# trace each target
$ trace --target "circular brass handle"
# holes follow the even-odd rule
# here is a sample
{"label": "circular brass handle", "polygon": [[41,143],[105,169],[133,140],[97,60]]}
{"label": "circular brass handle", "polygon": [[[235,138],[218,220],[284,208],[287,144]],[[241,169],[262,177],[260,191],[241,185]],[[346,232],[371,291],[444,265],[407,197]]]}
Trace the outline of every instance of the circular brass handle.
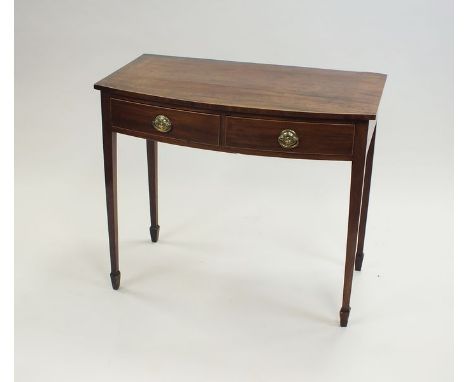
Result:
{"label": "circular brass handle", "polygon": [[163,115],[157,115],[152,122],[152,124],[155,129],[160,132],[165,133],[169,132],[172,128],[172,124],[170,120],[167,116]]}
{"label": "circular brass handle", "polygon": [[299,144],[299,138],[294,130],[288,129],[282,130],[278,138],[278,142],[280,146],[286,149],[291,149],[297,147]]}

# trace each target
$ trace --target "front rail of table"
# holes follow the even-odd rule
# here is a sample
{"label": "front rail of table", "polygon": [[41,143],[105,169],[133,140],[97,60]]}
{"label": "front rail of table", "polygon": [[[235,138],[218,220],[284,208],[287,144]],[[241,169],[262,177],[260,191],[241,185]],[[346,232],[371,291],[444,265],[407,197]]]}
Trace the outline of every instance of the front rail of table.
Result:
{"label": "front rail of table", "polygon": [[350,309],[350,298],[354,270],[361,270],[362,264],[376,130],[376,114],[386,76],[373,73],[363,73],[195,59],[150,55],[144,55],[94,85],[101,93],[102,127],[112,286],[117,290],[120,285],[117,209],[116,144],[117,133],[129,135],[146,139],[150,206],[150,234],[152,242],[157,242],[159,235],[158,207],[157,142],[161,142],[211,150],[257,155],[290,158],[351,161],[351,180],[346,255],[342,306],[340,312],[340,326],[347,326]]}

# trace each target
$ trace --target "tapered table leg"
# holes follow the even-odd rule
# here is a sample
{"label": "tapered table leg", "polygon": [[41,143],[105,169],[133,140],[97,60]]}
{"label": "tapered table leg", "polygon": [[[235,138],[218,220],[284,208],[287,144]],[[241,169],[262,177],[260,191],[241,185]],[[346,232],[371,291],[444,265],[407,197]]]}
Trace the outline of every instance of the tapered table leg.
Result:
{"label": "tapered table leg", "polygon": [[101,98],[103,126],[103,145],[104,159],[105,181],[107,209],[108,226],[111,269],[110,275],[113,289],[117,290],[120,285],[119,254],[118,253],[118,230],[117,207],[117,162],[116,158],[117,142],[116,133],[112,131],[109,121],[110,112],[108,95],[103,94]]}
{"label": "tapered table leg", "polygon": [[370,191],[373,162],[376,129],[375,127],[372,137],[369,148],[367,154],[365,172],[362,201],[360,216],[360,221],[357,247],[355,265],[355,271],[361,271],[364,254],[364,244],[368,210],[369,198]]}
{"label": "tapered table leg", "polygon": [[120,285],[119,256],[118,253],[118,231],[117,208],[117,187],[116,164],[116,132],[104,131],[103,134],[104,158],[106,195],[107,209],[110,253],[111,267],[111,279],[113,288],[117,290]]}
{"label": "tapered table leg", "polygon": [[365,161],[365,156],[367,140],[367,134],[368,122],[364,123],[357,123],[354,144],[351,176],[350,199],[349,208],[348,227],[345,268],[342,307],[340,311],[340,326],[345,327],[347,326],[350,310],[350,301],[355,259],[357,241],[359,224],[359,220],[362,196]]}
{"label": "tapered table leg", "polygon": [[158,154],[157,147],[158,149],[157,142],[151,140],[147,140],[147,152],[148,174],[149,190],[150,212],[151,225],[150,228],[150,234],[152,242],[157,242],[159,237],[158,212],[158,173],[157,158]]}

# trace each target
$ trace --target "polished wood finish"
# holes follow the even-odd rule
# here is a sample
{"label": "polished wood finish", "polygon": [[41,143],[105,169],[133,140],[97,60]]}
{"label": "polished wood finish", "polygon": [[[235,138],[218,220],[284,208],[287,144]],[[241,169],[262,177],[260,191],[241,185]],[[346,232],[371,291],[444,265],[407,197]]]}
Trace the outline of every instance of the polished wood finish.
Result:
{"label": "polished wood finish", "polygon": [[[314,154],[351,156],[353,148],[354,128],[354,124],[308,123],[310,122],[296,122],[276,120],[232,117],[228,115],[227,119],[226,130],[224,145],[233,148],[250,148],[265,151]],[[291,129],[295,131],[299,138],[299,143],[297,147],[290,149],[282,148],[278,142],[278,137],[284,129]]]}
{"label": "polished wood finish", "polygon": [[355,271],[361,271],[364,255],[364,246],[368,209],[370,191],[373,161],[375,141],[376,129],[375,127],[372,132],[372,136],[367,154],[366,161],[365,176],[364,181],[362,201],[360,216],[360,220],[358,241],[356,254],[355,267]]}
{"label": "polished wood finish", "polygon": [[[150,55],[144,55],[94,85],[101,91],[104,161],[111,264],[111,279],[114,290],[120,287],[120,274],[118,256],[116,167],[116,133],[146,138],[150,210],[150,233],[153,243],[159,239],[158,208],[158,177],[157,142],[161,142],[210,150],[299,159],[344,160],[352,162],[350,196],[342,307],[340,311],[340,326],[347,326],[354,269],[361,270],[367,217],[375,140],[375,119],[386,76],[382,74],[353,72],[184,58]],[[283,130],[292,130],[299,139],[299,146],[291,148],[282,148],[277,139]],[[172,130],[162,133],[153,127],[152,122],[157,115],[165,115],[172,122]]]}
{"label": "polished wood finish", "polygon": [[345,267],[342,307],[340,313],[340,325],[343,327],[347,326],[350,309],[350,300],[357,242],[362,195],[364,174],[364,169],[366,157],[366,143],[368,123],[356,123],[356,133],[354,147],[354,154],[352,162],[351,177],[350,200],[349,206],[348,227]]}
{"label": "polished wood finish", "polygon": [[[111,111],[112,129],[119,133],[179,145],[212,150],[265,156],[286,157],[301,159],[336,160],[352,160],[352,148],[354,136],[354,123],[333,121],[311,121],[303,118],[289,119],[283,117],[260,119],[251,115],[235,116],[209,113],[204,109],[193,111],[182,109],[174,109],[146,101],[142,104],[140,100],[111,96]],[[295,128],[302,137],[300,146],[292,150],[282,149],[277,140],[277,136],[285,128]],[[172,130],[166,133],[159,132],[152,125],[153,119],[160,114],[167,115],[172,121],[174,126]],[[308,146],[308,150],[303,149]],[[241,139],[242,143],[237,141]]]}
{"label": "polished wood finish", "polygon": [[[217,145],[219,144],[220,116],[216,115],[189,111],[165,108],[120,100],[111,99],[112,121],[112,126],[135,131],[139,131],[147,133],[155,139],[163,137],[169,142],[174,140],[179,141],[183,144],[198,143]],[[172,123],[172,129],[168,132],[159,132],[153,127],[152,123],[157,115],[164,115],[168,117]]]}
{"label": "polished wood finish", "polygon": [[150,228],[150,234],[152,242],[157,242],[159,237],[159,233],[160,227],[158,224],[158,149],[157,142],[150,140],[146,140],[147,148],[147,155],[148,175],[149,191],[150,213],[150,219],[151,223]]}
{"label": "polished wood finish", "polygon": [[117,207],[117,138],[116,133],[111,130],[110,121],[110,97],[106,94],[102,92],[101,97],[103,146],[106,195],[107,209],[110,255],[111,267],[111,280],[113,289],[117,290],[120,285],[119,256],[118,245],[118,230]]}
{"label": "polished wood finish", "polygon": [[111,91],[117,94],[152,100],[166,104],[182,105],[189,108],[205,108],[225,112],[235,112],[294,117],[345,119],[350,120],[368,120],[375,119],[386,76],[382,74],[260,64],[176,57],[145,54],[95,84],[95,89]]}

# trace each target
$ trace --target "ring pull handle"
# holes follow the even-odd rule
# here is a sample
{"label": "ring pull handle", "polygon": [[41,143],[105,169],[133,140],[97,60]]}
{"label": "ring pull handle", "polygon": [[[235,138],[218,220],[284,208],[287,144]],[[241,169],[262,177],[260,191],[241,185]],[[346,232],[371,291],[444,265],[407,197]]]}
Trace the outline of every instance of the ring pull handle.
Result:
{"label": "ring pull handle", "polygon": [[157,115],[152,122],[153,127],[158,131],[164,133],[170,132],[172,128],[172,124],[170,120],[167,116],[163,115]]}
{"label": "ring pull handle", "polygon": [[282,130],[278,138],[278,142],[282,148],[288,149],[292,149],[297,147],[299,144],[299,138],[294,130],[290,129],[284,129],[286,130]]}

